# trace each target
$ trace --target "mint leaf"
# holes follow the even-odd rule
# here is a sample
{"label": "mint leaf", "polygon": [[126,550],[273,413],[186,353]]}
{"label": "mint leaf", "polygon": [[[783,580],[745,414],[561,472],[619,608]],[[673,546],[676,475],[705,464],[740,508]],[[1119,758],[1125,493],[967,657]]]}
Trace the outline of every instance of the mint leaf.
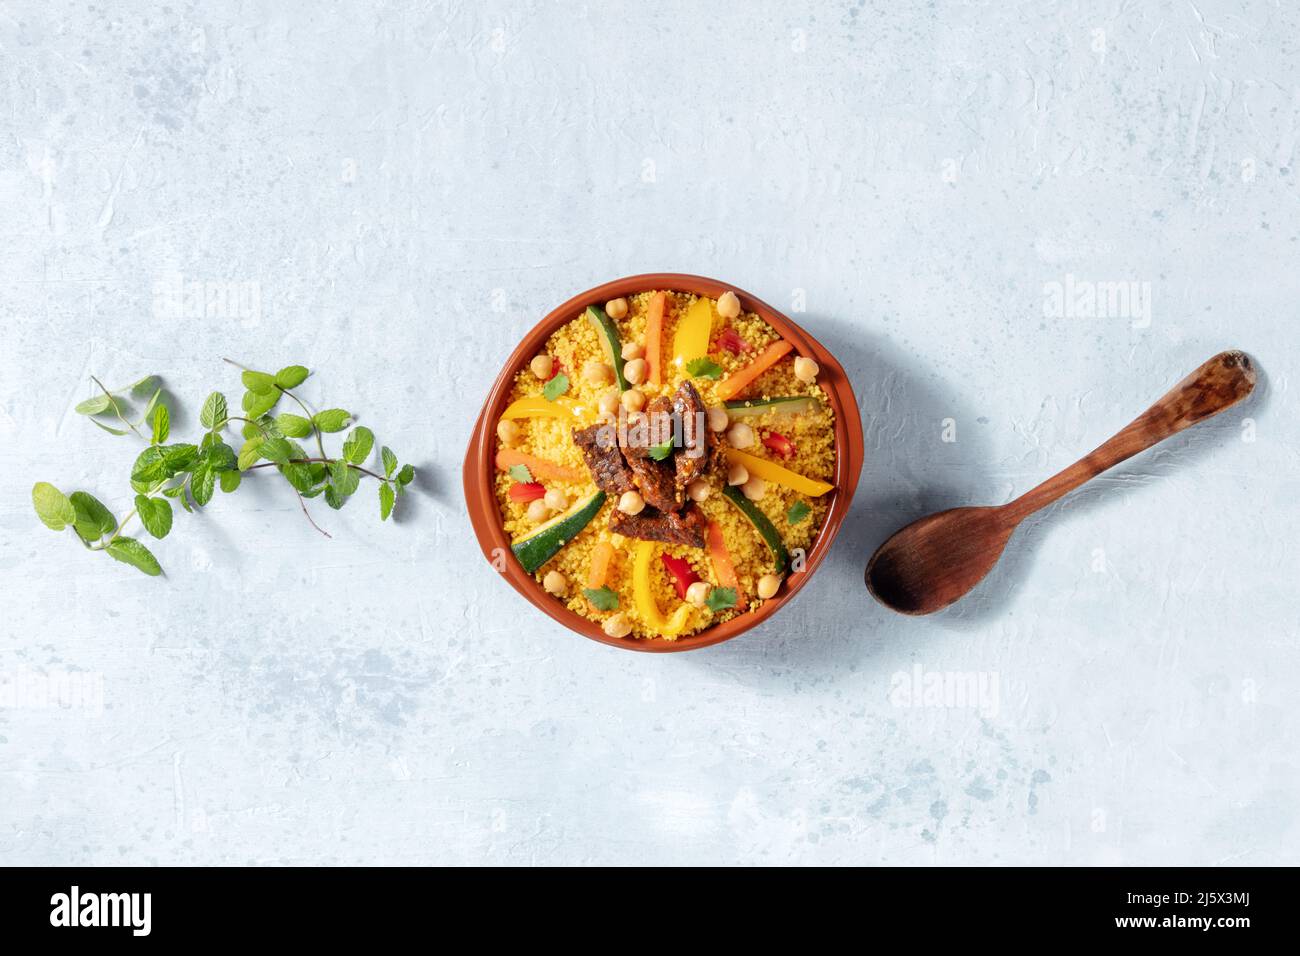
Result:
{"label": "mint leaf", "polygon": [[219,481],[221,489],[224,493],[231,493],[238,489],[241,483],[242,477],[241,472],[237,470],[228,470],[220,472],[219,477]]}
{"label": "mint leaf", "polygon": [[145,546],[135,539],[125,537],[121,537],[112,541],[106,548],[107,553],[115,559],[133,566],[150,576],[156,576],[160,574],[162,569],[154,556]]}
{"label": "mint leaf", "polygon": [[663,461],[671,455],[674,447],[673,442],[670,438],[662,444],[648,448],[648,456],[656,461]]}
{"label": "mint leaf", "polygon": [[195,503],[201,506],[206,505],[212,498],[215,490],[216,476],[215,472],[205,464],[200,464],[193,472],[190,479],[190,491]]}
{"label": "mint leaf", "polygon": [[200,461],[216,473],[237,468],[237,456],[233,449],[223,441],[218,440],[204,449],[200,456]]}
{"label": "mint leaf", "polygon": [[112,402],[109,396],[105,394],[101,394],[76,404],[74,411],[83,415],[91,416],[102,413],[109,410],[112,406]]}
{"label": "mint leaf", "polygon": [[351,422],[352,416],[346,410],[334,408],[322,411],[313,416],[313,423],[324,432],[333,433],[341,431]]}
{"label": "mint leaf", "polygon": [[260,393],[252,391],[245,392],[241,402],[242,407],[249,418],[256,419],[273,409],[278,402],[282,393],[277,389],[273,389],[269,392]]}
{"label": "mint leaf", "polygon": [[516,482],[523,483],[530,483],[534,480],[528,467],[522,464],[511,465],[507,472]]}
{"label": "mint leaf", "polygon": [[160,539],[166,536],[171,529],[173,520],[173,513],[169,502],[164,498],[150,498],[144,495],[136,495],[135,502],[137,514],[146,530],[155,538]]}
{"label": "mint leaf", "polygon": [[161,446],[157,448],[161,452],[166,473],[165,477],[170,477],[181,472],[191,470],[198,461],[198,449],[196,445],[185,443]]}
{"label": "mint leaf", "polygon": [[398,460],[395,454],[387,446],[381,447],[381,459],[386,477],[391,477],[398,465]]}
{"label": "mint leaf", "polygon": [[133,397],[138,398],[147,393],[152,389],[160,391],[157,387],[159,376],[151,374],[146,376],[131,384],[127,389]]}
{"label": "mint leaf", "polygon": [[203,405],[200,414],[200,422],[203,427],[210,430],[219,430],[226,424],[228,416],[228,407],[226,397],[221,392],[213,392],[208,396]]}
{"label": "mint leaf", "polygon": [[275,419],[276,425],[282,434],[288,437],[297,438],[307,437],[313,432],[313,426],[311,421],[303,417],[289,413],[281,413]]}
{"label": "mint leaf", "polygon": [[800,523],[806,519],[811,512],[810,506],[802,500],[796,500],[790,507],[787,513],[787,523],[793,526]]}
{"label": "mint leaf", "polygon": [[363,426],[356,426],[344,442],[342,452],[345,459],[354,464],[361,465],[365,463],[374,446],[374,436],[370,429]]}
{"label": "mint leaf", "polygon": [[276,391],[276,377],[264,372],[247,370],[241,373],[241,380],[246,389],[252,392],[261,394]]}
{"label": "mint leaf", "polygon": [[334,461],[330,467],[330,485],[335,491],[341,502],[357,490],[360,482],[360,473],[348,465],[346,461],[340,459]]}
{"label": "mint leaf", "polygon": [[104,505],[91,495],[85,492],[78,491],[73,493],[69,498],[75,510],[75,530],[86,542],[93,542],[116,530],[117,522],[113,515]]}
{"label": "mint leaf", "polygon": [[409,485],[415,476],[415,470],[412,465],[408,464],[402,467],[398,474],[396,479],[401,486]]}
{"label": "mint leaf", "polygon": [[239,452],[237,458],[237,466],[241,472],[246,471],[254,465],[260,458],[260,445],[266,440],[260,436],[254,436],[246,440]]}
{"label": "mint leaf", "polygon": [[603,611],[609,611],[616,610],[619,606],[619,599],[618,594],[607,587],[596,589],[584,588],[582,593],[596,610]]}
{"label": "mint leaf", "polygon": [[260,457],[279,464],[286,464],[293,455],[291,446],[285,438],[277,436],[271,436],[264,439],[258,449]]}
{"label": "mint leaf", "polygon": [[69,525],[75,524],[77,516],[72,502],[60,491],[51,484],[44,482],[38,482],[32,488],[32,499],[35,510],[41,521],[52,530],[61,531]]}
{"label": "mint leaf", "polygon": [[161,388],[155,390],[146,404],[141,414],[141,421],[150,421],[152,413],[155,407],[159,402],[162,392]]}
{"label": "mint leaf", "polygon": [[170,417],[167,405],[159,404],[154,412],[152,426],[152,442],[155,446],[166,441],[170,431]]}
{"label": "mint leaf", "polygon": [[161,480],[168,477],[168,470],[161,448],[153,445],[143,450],[133,465],[130,475],[132,481],[147,483]]}
{"label": "mint leaf", "polygon": [[562,395],[567,392],[570,386],[570,382],[566,374],[561,373],[553,377],[544,385],[543,392],[544,397],[549,401],[554,401]]}
{"label": "mint leaf", "polygon": [[687,373],[693,377],[705,378],[716,380],[720,378],[723,370],[717,363],[706,357],[701,357],[689,361],[686,366]]}
{"label": "mint leaf", "polygon": [[107,432],[116,436],[123,436],[129,433],[127,430],[114,428],[104,424],[92,418],[91,422]]}
{"label": "mint leaf", "polygon": [[294,365],[280,369],[273,378],[274,384],[283,389],[293,388],[301,384],[309,376],[309,370],[302,366]]}
{"label": "mint leaf", "polygon": [[705,602],[706,607],[714,613],[734,607],[737,600],[737,594],[735,588],[717,587],[711,590]]}
{"label": "mint leaf", "polygon": [[395,493],[391,485],[387,482],[382,482],[379,486],[379,496],[381,521],[386,521],[391,514],[393,510],[395,502]]}

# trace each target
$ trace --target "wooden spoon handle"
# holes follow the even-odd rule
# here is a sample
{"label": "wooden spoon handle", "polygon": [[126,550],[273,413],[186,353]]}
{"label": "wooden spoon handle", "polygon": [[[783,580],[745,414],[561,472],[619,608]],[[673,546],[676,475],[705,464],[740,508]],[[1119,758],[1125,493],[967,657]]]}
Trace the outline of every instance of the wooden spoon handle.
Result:
{"label": "wooden spoon handle", "polygon": [[1049,504],[1103,472],[1190,426],[1230,408],[1248,396],[1255,385],[1256,374],[1250,358],[1243,352],[1234,350],[1220,353],[1207,361],[1178,384],[1135,420],[1106,442],[1077,462],[1005,506],[1008,517],[1018,521]]}

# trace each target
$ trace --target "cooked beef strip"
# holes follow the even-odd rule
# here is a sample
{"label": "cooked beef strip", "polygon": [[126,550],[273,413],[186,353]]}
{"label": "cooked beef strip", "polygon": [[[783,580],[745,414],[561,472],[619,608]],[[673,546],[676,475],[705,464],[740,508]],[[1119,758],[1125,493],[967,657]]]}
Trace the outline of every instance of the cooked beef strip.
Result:
{"label": "cooked beef strip", "polygon": [[631,457],[627,462],[637,489],[649,505],[662,511],[673,512],[680,508],[684,499],[678,497],[673,469],[668,461],[660,462],[648,457]]}
{"label": "cooked beef strip", "polygon": [[644,423],[639,425],[630,421],[620,429],[618,438],[620,448],[627,459],[647,457],[650,449],[674,438],[673,402],[665,397],[655,397],[645,409],[646,418]]}
{"label": "cooked beef strip", "polygon": [[709,463],[707,448],[710,437],[704,403],[692,383],[688,380],[682,382],[675,394],[672,404],[674,415],[680,423],[681,444],[674,453],[677,490],[682,491],[688,483],[704,473]]}
{"label": "cooked beef strip", "polygon": [[610,494],[620,494],[634,489],[635,485],[632,473],[619,450],[614,425],[596,424],[583,429],[573,429],[573,437],[576,445],[582,450],[585,460],[598,488]]}
{"label": "cooked beef strip", "polygon": [[648,507],[637,515],[628,515],[615,509],[611,514],[609,526],[612,531],[627,537],[700,548],[705,546],[707,520],[698,508],[688,504],[680,513],[662,512]]}

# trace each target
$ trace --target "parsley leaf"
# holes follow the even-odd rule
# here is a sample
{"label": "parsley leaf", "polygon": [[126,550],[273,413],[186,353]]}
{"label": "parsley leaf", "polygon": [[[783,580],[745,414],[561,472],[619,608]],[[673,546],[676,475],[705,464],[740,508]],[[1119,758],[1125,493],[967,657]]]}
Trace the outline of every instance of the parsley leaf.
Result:
{"label": "parsley leaf", "polygon": [[800,523],[806,519],[811,512],[811,508],[803,500],[796,500],[789,509],[787,515],[787,522],[792,526]]}
{"label": "parsley leaf", "polygon": [[711,590],[705,602],[707,608],[715,613],[734,607],[737,601],[737,594],[735,588],[717,587]]}
{"label": "parsley leaf", "polygon": [[569,390],[570,382],[566,374],[561,373],[551,378],[545,385],[543,389],[543,395],[549,401],[554,401]]}
{"label": "parsley leaf", "polygon": [[508,470],[508,474],[519,483],[531,483],[533,478],[527,466],[522,464],[517,464],[512,466]]}
{"label": "parsley leaf", "polygon": [[660,444],[649,448],[648,453],[649,457],[656,461],[663,461],[671,455],[674,447],[672,439],[670,439]]}
{"label": "parsley leaf", "polygon": [[689,361],[686,366],[687,373],[694,377],[705,378],[716,380],[722,376],[722,368],[714,361],[706,357],[701,357]]}
{"label": "parsley leaf", "polygon": [[619,605],[618,594],[607,587],[602,587],[598,589],[583,589],[584,595],[594,608],[600,611],[609,611],[616,610]]}

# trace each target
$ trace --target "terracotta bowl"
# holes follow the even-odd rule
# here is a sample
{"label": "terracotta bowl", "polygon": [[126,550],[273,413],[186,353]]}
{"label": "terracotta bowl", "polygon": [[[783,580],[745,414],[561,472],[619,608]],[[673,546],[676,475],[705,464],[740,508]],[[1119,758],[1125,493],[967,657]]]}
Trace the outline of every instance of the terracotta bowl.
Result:
{"label": "terracotta bowl", "polygon": [[[791,601],[825,557],[849,509],[863,463],[863,436],[855,397],[841,365],[818,341],[776,309],[738,288],[716,280],[692,275],[655,273],[618,279],[581,293],[554,309],[524,337],[503,365],[474,426],[463,468],[464,490],[471,522],[485,558],[496,567],[504,565],[503,578],[537,608],[578,634],[607,645],[633,651],[672,652],[702,648],[734,638],[771,618]],[[813,357],[820,367],[819,380],[834,410],[837,462],[827,518],[807,554],[804,570],[787,576],[779,595],[751,611],[689,637],[672,640],[661,639],[612,638],[604,634],[598,624],[575,613],[544,592],[538,582],[521,567],[510,551],[510,540],[503,529],[493,488],[496,423],[507,402],[515,374],[541,350],[546,339],[561,326],[576,317],[588,305],[648,290],[680,291],[715,298],[728,289],[737,293],[745,310],[754,312],[794,345],[796,354]]]}

